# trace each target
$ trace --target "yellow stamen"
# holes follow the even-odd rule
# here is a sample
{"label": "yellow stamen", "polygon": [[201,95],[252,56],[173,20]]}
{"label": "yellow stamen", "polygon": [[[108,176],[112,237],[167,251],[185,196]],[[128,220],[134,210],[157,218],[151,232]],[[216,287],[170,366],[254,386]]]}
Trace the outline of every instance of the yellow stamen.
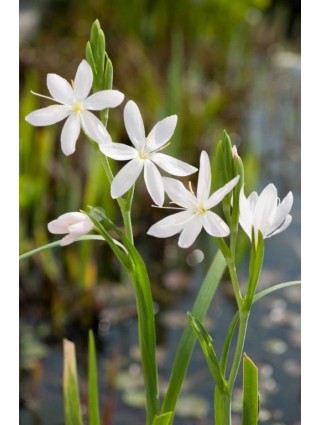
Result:
{"label": "yellow stamen", "polygon": [[193,190],[191,181],[188,182],[190,191],[194,196],[195,194]]}
{"label": "yellow stamen", "polygon": [[168,142],[168,143],[161,147],[158,151],[160,151],[164,149],[170,145],[171,143],[172,142]]}

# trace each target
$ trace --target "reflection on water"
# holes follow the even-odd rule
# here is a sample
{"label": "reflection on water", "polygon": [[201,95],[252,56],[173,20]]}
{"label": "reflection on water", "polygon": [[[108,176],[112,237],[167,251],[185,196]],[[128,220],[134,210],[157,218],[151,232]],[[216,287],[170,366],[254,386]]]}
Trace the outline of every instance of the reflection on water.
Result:
{"label": "reflection on water", "polygon": [[[260,189],[270,182],[276,184],[281,200],[290,189],[294,193],[293,222],[286,232],[266,241],[265,264],[261,279],[261,288],[288,280],[300,279],[300,112],[300,64],[298,56],[275,48],[263,57],[255,57],[252,66],[254,76],[246,101],[245,128],[246,140],[242,140],[238,147],[239,154],[247,146],[260,160]],[[273,294],[256,305],[252,311],[245,350],[258,366],[260,375],[260,423],[268,425],[298,425],[300,421],[299,399],[300,395],[300,294],[298,286]],[[137,407],[141,401],[139,395],[142,389],[141,376],[137,351],[137,335],[133,300],[131,304],[117,308],[116,304],[102,315],[99,330],[99,358],[100,382],[104,415],[113,417],[112,424],[143,423],[143,411]],[[190,267],[191,277],[175,271],[165,277],[167,288],[174,294],[171,304],[157,313],[160,333],[159,355],[161,386],[164,390],[170,371],[176,348],[185,320],[185,314],[191,307],[205,268],[211,256],[207,249],[202,251],[200,245],[196,251],[182,252],[183,260]],[[20,409],[20,425],[63,425],[63,411],[61,393],[62,361],[60,346],[52,347],[39,364],[38,375],[33,378],[34,388],[21,386],[27,408]],[[178,416],[175,423],[179,425],[208,424],[212,422],[212,382],[200,349],[196,346],[184,388],[184,395],[194,395],[202,399],[187,399],[184,406],[193,406],[187,418]],[[234,306],[229,296],[228,282],[225,282],[215,299],[209,313],[207,325],[214,337],[218,353],[228,325],[234,313]],[[81,351],[81,341],[77,341],[79,369],[85,395],[86,353]],[[241,406],[240,375],[234,401],[234,425],[242,423],[239,413]],[[111,380],[111,370],[118,372],[118,383]],[[181,405],[179,414],[184,415],[185,407]],[[129,376],[120,372],[128,369]],[[201,416],[200,420],[189,416]],[[243,282],[246,277],[243,271]]]}

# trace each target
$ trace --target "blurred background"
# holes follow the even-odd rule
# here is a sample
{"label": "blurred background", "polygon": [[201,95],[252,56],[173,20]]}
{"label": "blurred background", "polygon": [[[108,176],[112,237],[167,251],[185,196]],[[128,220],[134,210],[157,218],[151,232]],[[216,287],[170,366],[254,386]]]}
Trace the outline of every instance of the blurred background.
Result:
{"label": "blurred background", "polygon": [[[55,240],[47,231],[47,223],[64,212],[85,209],[87,205],[102,205],[115,223],[121,223],[116,203],[111,200],[101,164],[97,154],[81,135],[78,141],[76,153],[69,157],[63,155],[60,148],[61,124],[40,128],[33,127],[23,120],[28,113],[50,103],[31,94],[30,90],[47,95],[46,73],[56,73],[69,80],[73,78],[80,62],[85,56],[85,48],[93,21],[98,18],[106,36],[107,51],[114,68],[114,87],[127,95],[124,104],[110,112],[108,128],[114,141],[128,142],[122,116],[125,102],[132,98],[139,106],[148,132],[159,119],[171,114],[178,114],[178,127],[166,152],[198,167],[200,151],[205,149],[212,155],[223,130],[227,130],[245,164],[247,192],[260,190],[270,182],[276,184],[281,200],[291,189],[294,195],[293,222],[287,231],[266,241],[266,254],[260,289],[280,282],[300,279],[300,2],[296,0],[150,0],[91,0],[87,2],[69,0],[20,0],[20,251],[24,252]],[[78,365],[84,406],[86,402],[87,332],[92,327],[97,339],[103,425],[124,425],[128,423],[143,423],[142,390],[133,294],[130,287],[107,245],[97,241],[77,243],[65,248],[47,251],[21,263],[20,304],[20,425],[63,425],[62,380],[62,338],[67,337],[77,344]],[[176,237],[163,240],[148,237],[145,230],[166,214],[150,207],[151,201],[142,182],[138,181],[133,208],[133,219],[136,244],[149,267],[156,312],[161,388],[165,388],[187,311],[191,308],[198,288],[216,250],[210,238],[204,235],[188,250],[178,249]],[[258,366],[260,373],[260,423],[268,425],[300,425],[300,290],[294,287],[267,297],[253,308],[245,350]],[[198,346],[194,353],[182,395],[175,424],[180,425],[204,425],[212,423],[212,382]],[[218,353],[235,309],[227,273],[209,313],[206,325],[213,335]],[[249,242],[241,235],[238,256],[241,279],[245,284]],[[234,401],[234,425],[241,424],[241,375]]]}

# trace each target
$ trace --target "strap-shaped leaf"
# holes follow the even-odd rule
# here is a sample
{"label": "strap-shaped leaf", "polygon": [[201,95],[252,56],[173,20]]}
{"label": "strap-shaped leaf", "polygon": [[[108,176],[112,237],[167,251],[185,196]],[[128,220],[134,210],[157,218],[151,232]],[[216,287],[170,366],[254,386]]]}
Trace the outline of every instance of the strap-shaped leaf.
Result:
{"label": "strap-shaped leaf", "polygon": [[[172,411],[174,413],[184,378],[186,374],[194,346],[196,341],[196,337],[193,331],[190,327],[186,327],[181,338],[177,351],[171,374],[168,388],[162,406],[161,411],[164,412]],[[198,318],[198,320],[203,320],[206,315],[219,283],[226,267],[226,263],[222,253],[218,251],[211,264],[199,291],[191,312],[192,315]]]}
{"label": "strap-shaped leaf", "polygon": [[152,423],[152,425],[168,425],[171,423],[172,413],[173,412],[167,412],[155,417]]}
{"label": "strap-shaped leaf", "polygon": [[65,424],[68,425],[83,425],[80,401],[77,375],[76,360],[75,348],[74,343],[64,338],[63,343],[64,366],[63,373],[63,386],[64,402]]}
{"label": "strap-shaped leaf", "polygon": [[89,332],[88,358],[88,378],[89,382],[88,395],[88,405],[89,421],[90,425],[100,425],[99,400],[99,394],[97,374],[96,351],[95,346],[94,335],[91,329]]}
{"label": "strap-shaped leaf", "polygon": [[[153,419],[159,412],[158,375],[155,350],[156,342],[153,303],[149,278],[145,264],[139,253],[126,236],[121,231],[105,214],[103,208],[92,208],[89,214],[90,217],[99,228],[109,244],[111,237],[109,233],[112,229],[118,236],[127,253],[125,253],[113,242],[113,246],[110,245],[118,257],[121,262],[123,254],[125,257],[125,266],[132,277],[135,294],[138,316],[139,345],[141,349],[142,364],[146,391],[146,400],[147,424],[151,425]],[[119,256],[119,250],[122,251]],[[170,411],[169,408],[166,412]]]}
{"label": "strap-shaped leaf", "polygon": [[257,425],[258,421],[259,409],[258,378],[258,369],[251,359],[244,353],[243,360],[243,410],[242,425]]}
{"label": "strap-shaped leaf", "polygon": [[188,312],[188,316],[192,327],[196,335],[208,364],[209,369],[214,379],[216,384],[219,388],[221,392],[227,391],[227,384],[220,369],[219,361],[216,354],[212,344],[212,338],[202,324],[194,317]]}

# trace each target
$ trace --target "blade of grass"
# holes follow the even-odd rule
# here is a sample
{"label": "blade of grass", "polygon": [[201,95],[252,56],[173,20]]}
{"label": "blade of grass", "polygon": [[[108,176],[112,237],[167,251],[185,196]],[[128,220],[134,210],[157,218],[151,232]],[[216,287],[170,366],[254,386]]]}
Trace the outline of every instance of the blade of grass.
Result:
{"label": "blade of grass", "polygon": [[89,384],[88,405],[89,421],[90,425],[100,425],[99,400],[98,393],[99,395],[98,388],[97,369],[96,356],[96,352],[94,336],[92,330],[89,330],[89,336],[88,359],[88,374]]}
{"label": "blade of grass", "polygon": [[258,421],[259,407],[258,382],[258,369],[251,359],[244,353],[243,360],[243,412],[242,425],[257,425]]}
{"label": "blade of grass", "polygon": [[65,338],[63,341],[64,364],[63,379],[64,408],[65,412],[65,425],[83,425],[79,392],[77,376],[75,347],[73,343]]}
{"label": "blade of grass", "polygon": [[[176,355],[171,374],[168,388],[162,405],[161,412],[174,412],[181,389],[182,383],[186,374],[194,346],[196,341],[196,337],[191,327],[188,326],[184,331],[179,344]],[[222,254],[219,250],[214,258],[202,284],[192,309],[191,314],[202,321],[205,317],[224,271],[226,267],[226,263]]]}

